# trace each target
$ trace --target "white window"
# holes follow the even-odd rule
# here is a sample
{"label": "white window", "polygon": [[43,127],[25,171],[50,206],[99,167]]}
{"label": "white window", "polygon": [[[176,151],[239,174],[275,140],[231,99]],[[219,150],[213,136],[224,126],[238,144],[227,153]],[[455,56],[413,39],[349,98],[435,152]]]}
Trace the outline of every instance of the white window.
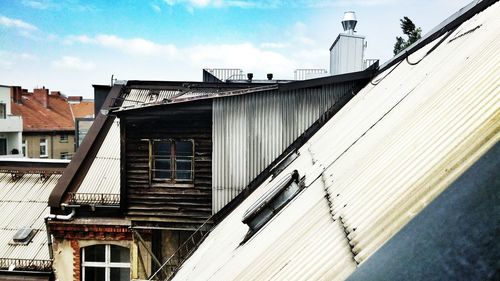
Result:
{"label": "white window", "polygon": [[69,153],[67,152],[60,152],[60,159],[69,159]]}
{"label": "white window", "polygon": [[27,149],[27,144],[26,140],[22,140],[22,153],[24,157],[27,157],[28,150]]}
{"label": "white window", "polygon": [[119,281],[130,280],[130,252],[128,248],[114,245],[95,245],[82,248],[82,281]]}
{"label": "white window", "polygon": [[41,138],[40,141],[40,157],[48,157],[47,146],[48,148],[48,142],[46,138]]}

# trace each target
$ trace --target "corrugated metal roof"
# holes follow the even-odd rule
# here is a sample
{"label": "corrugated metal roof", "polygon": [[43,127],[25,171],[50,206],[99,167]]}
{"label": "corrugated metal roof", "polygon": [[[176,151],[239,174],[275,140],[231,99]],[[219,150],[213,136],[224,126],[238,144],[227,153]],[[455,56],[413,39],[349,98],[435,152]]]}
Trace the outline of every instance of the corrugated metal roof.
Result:
{"label": "corrugated metal roof", "polygon": [[212,169],[213,173],[212,190],[212,205],[213,213],[217,212],[236,196],[257,176],[291,144],[328,110],[346,96],[351,97],[357,82],[345,82],[307,89],[283,91],[275,90],[230,97],[222,99],[215,99],[213,103],[213,111],[212,140],[213,146]]}
{"label": "corrugated metal roof", "polygon": [[[8,259],[17,260],[39,260],[50,261],[48,250],[46,229],[44,223],[44,219],[45,215],[49,214],[49,208],[47,204],[48,197],[50,193],[60,177],[60,174],[53,174],[47,180],[42,180],[39,174],[24,174],[18,180],[13,180],[11,173],[0,173],[0,215],[0,256],[3,266]],[[15,233],[22,227],[29,227],[37,231],[31,242],[26,245],[16,245],[10,244]],[[18,264],[17,268],[21,269]]]}
{"label": "corrugated metal roof", "polygon": [[319,280],[343,280],[445,189],[489,148],[500,140],[500,101],[499,97],[500,45],[500,23],[497,16],[500,12],[500,3],[496,4],[462,24],[430,54],[425,55],[440,39],[430,43],[409,57],[410,64],[404,61],[375,78],[375,83],[367,86],[300,149],[300,156],[279,175],[276,180],[295,169],[305,176],[306,189],[249,240],[243,245],[239,245],[249,228],[241,222],[243,214],[274,182],[266,181],[223,221],[212,232],[181,268],[173,280]]}

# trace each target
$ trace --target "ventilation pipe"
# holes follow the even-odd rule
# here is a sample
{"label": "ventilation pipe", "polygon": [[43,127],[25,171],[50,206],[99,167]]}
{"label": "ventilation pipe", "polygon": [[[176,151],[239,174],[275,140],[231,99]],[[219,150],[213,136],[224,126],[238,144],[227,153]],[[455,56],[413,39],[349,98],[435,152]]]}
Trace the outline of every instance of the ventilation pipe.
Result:
{"label": "ventilation pipe", "polygon": [[349,34],[351,35],[355,33],[355,29],[357,22],[355,12],[351,11],[348,11],[344,13],[344,17],[342,21],[342,25],[345,33]]}

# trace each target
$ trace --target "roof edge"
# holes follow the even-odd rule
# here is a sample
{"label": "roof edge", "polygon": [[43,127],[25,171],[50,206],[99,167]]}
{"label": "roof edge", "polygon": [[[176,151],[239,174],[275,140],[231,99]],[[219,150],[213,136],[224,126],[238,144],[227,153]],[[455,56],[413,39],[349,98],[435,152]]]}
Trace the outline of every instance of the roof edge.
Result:
{"label": "roof edge", "polygon": [[348,73],[317,78],[299,81],[283,84],[278,85],[280,91],[284,91],[315,87],[322,86],[328,84],[333,84],[352,81],[362,80],[366,79],[370,79],[374,77],[379,65],[377,61],[369,67],[362,71]]}
{"label": "roof edge", "polygon": [[[48,205],[53,208],[59,208],[64,197],[69,190],[70,186],[74,181],[76,175],[89,165],[84,165],[92,151],[98,150],[104,138],[103,137],[99,138],[99,137],[106,133],[103,129],[106,124],[110,124],[113,120],[115,116],[106,116],[99,112],[94,121],[94,122],[88,132],[87,136],[83,141],[73,158],[49,196]],[[123,88],[124,88],[122,84],[113,86],[104,103],[103,107],[108,108],[113,107]]]}

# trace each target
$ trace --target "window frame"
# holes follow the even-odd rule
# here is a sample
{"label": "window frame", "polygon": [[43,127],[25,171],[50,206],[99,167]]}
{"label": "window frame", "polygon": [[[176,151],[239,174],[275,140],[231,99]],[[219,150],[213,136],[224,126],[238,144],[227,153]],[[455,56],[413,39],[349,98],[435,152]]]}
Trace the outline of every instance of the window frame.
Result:
{"label": "window frame", "polygon": [[[149,166],[149,173],[150,183],[153,182],[181,183],[179,184],[185,183],[189,184],[194,182],[195,174],[194,162],[195,154],[195,144],[194,139],[176,139],[170,138],[168,139],[153,139],[149,140],[150,161]],[[161,142],[166,142],[170,143],[170,178],[163,178],[155,176],[156,169],[155,168],[156,159],[155,148],[155,143],[159,143]],[[177,157],[191,157],[191,177],[188,179],[179,179],[176,174],[177,170]],[[190,142],[192,149],[190,156],[177,156],[177,142]]]}
{"label": "window frame", "polygon": [[69,141],[69,135],[67,134],[63,134],[59,135],[59,142],[62,143],[68,143]]}
{"label": "window frame", "polygon": [[71,159],[69,157],[69,152],[63,151],[65,152],[60,152],[60,159],[65,160]]}
{"label": "window frame", "polygon": [[0,119],[6,119],[7,117],[7,104],[5,103],[0,103]]}
{"label": "window frame", "polygon": [[[127,263],[111,262],[111,246],[114,246],[124,248],[130,251],[130,249],[126,247],[118,245],[110,244],[96,244],[94,245],[89,245],[81,248],[81,263],[80,261],[81,269],[82,281],[85,281],[85,267],[94,267],[105,268],[105,281],[110,281],[111,275],[111,268],[128,268],[131,273],[131,268],[130,255],[129,258],[129,262]],[[95,262],[85,261],[85,249],[94,246],[105,246],[105,250],[104,257],[105,257],[104,262]]]}
{"label": "window frame", "polygon": [[[42,158],[47,158],[48,156],[48,139],[46,138],[40,138],[39,151],[39,157]],[[42,154],[41,152],[42,146],[45,147],[45,154]],[[43,142],[41,141],[44,140]]]}

